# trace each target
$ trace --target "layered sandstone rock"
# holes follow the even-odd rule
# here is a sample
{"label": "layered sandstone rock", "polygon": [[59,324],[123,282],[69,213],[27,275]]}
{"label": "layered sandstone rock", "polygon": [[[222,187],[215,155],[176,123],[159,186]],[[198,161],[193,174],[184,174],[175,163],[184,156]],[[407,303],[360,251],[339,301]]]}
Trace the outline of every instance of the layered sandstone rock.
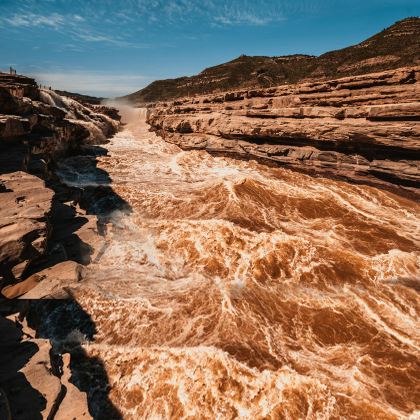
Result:
{"label": "layered sandstone rock", "polygon": [[119,123],[114,110],[92,105],[86,106],[70,98],[62,97],[53,91],[39,88],[33,79],[22,76],[16,76],[0,73],[0,167],[2,173],[20,170],[28,171],[45,177],[45,171],[49,163],[85,143],[99,143],[115,132]]}
{"label": "layered sandstone rock", "polygon": [[[118,129],[120,119],[115,110],[98,105],[82,104],[70,98],[62,97],[53,91],[38,88],[34,80],[23,76],[0,74],[0,418],[11,419],[53,418],[60,419],[90,419],[87,395],[74,385],[71,370],[71,358],[62,344],[56,349],[57,344],[33,329],[24,320],[30,306],[26,300],[19,301],[14,298],[39,299],[48,304],[51,300],[71,297],[66,288],[83,280],[83,266],[97,259],[105,245],[105,240],[98,228],[99,224],[96,214],[89,214],[78,205],[83,196],[83,188],[72,188],[61,183],[56,174],[59,161],[70,155],[79,154],[85,145],[102,143]],[[47,316],[54,308],[48,307],[40,316]],[[71,342],[71,348],[77,352],[78,344]],[[78,335],[69,329],[66,335]],[[89,168],[95,171],[95,163]],[[68,300],[61,300],[64,306]]]}
{"label": "layered sandstone rock", "polygon": [[20,279],[30,261],[43,254],[45,250],[48,233],[48,226],[47,219],[51,206],[53,191],[45,187],[44,181],[32,175],[20,171],[7,174],[0,175],[0,197],[1,201],[0,214],[0,267],[4,276]]}
{"label": "layered sandstone rock", "polygon": [[21,314],[25,313],[25,303],[14,310],[9,310],[10,314],[6,316],[0,317],[0,349],[2,357],[0,359],[0,414],[2,419],[24,419],[41,418],[45,419],[60,418],[90,419],[86,394],[78,390],[70,381],[70,354],[61,355],[56,352],[50,340],[43,338],[35,338],[36,332],[28,326]]}
{"label": "layered sandstone rock", "polygon": [[[84,145],[102,143],[118,129],[120,118],[115,109],[97,105],[84,105],[70,98],[62,97],[53,91],[39,88],[34,79],[18,75],[0,74],[0,286],[3,296],[15,298],[25,294],[35,287],[37,291],[30,294],[31,298],[66,296],[62,291],[68,281],[77,281],[72,264],[88,264],[100,250],[104,242],[97,229],[97,219],[95,215],[88,215],[76,204],[81,195],[81,191],[74,191],[61,185],[54,172],[60,159],[79,152]],[[37,284],[42,280],[42,286]]]}
{"label": "layered sandstone rock", "polygon": [[234,154],[248,158],[260,158],[300,169],[325,172],[353,179],[385,179],[401,185],[418,188],[420,179],[420,136],[419,67],[411,67],[384,72],[324,81],[281,86],[267,89],[234,91],[221,94],[186,98],[167,103],[158,103],[149,108],[148,121],[152,128],[167,141],[176,144],[184,149],[204,149],[209,151]]}

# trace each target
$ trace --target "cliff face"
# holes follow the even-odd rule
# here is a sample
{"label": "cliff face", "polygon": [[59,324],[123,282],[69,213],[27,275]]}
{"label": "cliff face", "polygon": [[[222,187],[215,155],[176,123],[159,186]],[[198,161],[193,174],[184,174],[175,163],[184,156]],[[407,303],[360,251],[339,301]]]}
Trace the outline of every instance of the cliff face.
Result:
{"label": "cliff face", "polygon": [[[65,286],[80,281],[84,266],[95,258],[104,241],[98,229],[98,217],[79,207],[84,191],[65,187],[56,175],[60,163],[64,158],[83,153],[83,147],[96,148],[118,129],[120,117],[115,109],[81,103],[50,90],[39,89],[34,80],[23,76],[0,74],[0,368],[0,419],[23,418],[90,419],[87,396],[71,382],[70,356],[68,348],[57,351],[57,343],[53,343],[38,330],[36,319],[30,327],[27,318],[23,320],[31,304],[27,301],[7,300],[22,297],[32,299],[69,297]],[[70,349],[77,348],[79,338],[72,327],[63,334]],[[86,156],[79,164],[94,167],[95,158]],[[42,317],[56,308],[52,301],[51,308],[42,310]],[[60,325],[60,330],[65,331],[65,320]]]}
{"label": "cliff face", "polygon": [[413,17],[402,20],[359,44],[339,50],[326,53],[318,57],[304,55],[280,56],[276,57],[254,56],[241,56],[229,62],[206,69],[196,76],[156,81],[139,91],[123,98],[136,104],[168,100],[188,96],[201,95],[235,89],[264,88],[284,84],[296,83],[311,80],[329,79],[394,69],[407,66],[419,65],[420,49],[420,18]]}
{"label": "cliff face", "polygon": [[[64,156],[74,153],[86,144],[97,144],[103,142],[118,129],[119,121],[115,110],[92,106],[88,107],[70,98],[62,97],[50,90],[39,89],[34,80],[23,76],[0,74],[0,285],[4,296],[17,297],[36,285],[38,277],[29,277],[31,264],[45,257],[50,238],[59,233],[61,229],[53,229],[54,219],[68,225],[67,236],[62,233],[63,255],[54,263],[70,260],[83,263],[87,262],[80,244],[75,243],[75,230],[82,236],[83,231],[92,230],[92,223],[96,225],[95,216],[79,214],[77,229],[70,228],[80,210],[64,203],[72,197],[66,197],[66,192],[57,190],[59,186],[54,171],[57,161]],[[91,247],[85,243],[85,251],[89,251]]]}
{"label": "cliff face", "polygon": [[152,128],[167,141],[176,144],[184,149],[203,149],[213,152],[231,153],[248,158],[256,157],[305,170],[328,172],[356,180],[370,176],[372,180],[384,179],[409,187],[418,188],[420,179],[420,139],[419,66],[358,76],[263,89],[238,90],[216,95],[187,98],[167,103],[158,103],[149,109],[148,120]]}

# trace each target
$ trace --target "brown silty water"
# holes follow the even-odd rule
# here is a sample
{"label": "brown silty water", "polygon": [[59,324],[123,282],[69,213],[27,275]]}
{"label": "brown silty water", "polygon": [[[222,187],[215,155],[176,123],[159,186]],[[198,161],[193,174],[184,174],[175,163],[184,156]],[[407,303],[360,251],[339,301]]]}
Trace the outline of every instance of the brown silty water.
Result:
{"label": "brown silty water", "polygon": [[109,155],[100,158],[99,166],[111,175],[113,189],[133,207],[133,213],[125,216],[114,214],[119,228],[108,231],[108,247],[98,262],[89,266],[86,282],[76,292],[77,300],[95,322],[97,331],[94,341],[83,345],[87,354],[103,360],[111,385],[109,397],[127,419],[152,418],[336,419],[340,418],[377,419],[416,418],[420,417],[419,310],[420,234],[419,205],[413,201],[376,188],[309,176],[281,168],[271,168],[255,162],[212,156],[204,151],[185,151],[165,142],[149,130],[143,110],[131,110],[128,125],[107,144]]}

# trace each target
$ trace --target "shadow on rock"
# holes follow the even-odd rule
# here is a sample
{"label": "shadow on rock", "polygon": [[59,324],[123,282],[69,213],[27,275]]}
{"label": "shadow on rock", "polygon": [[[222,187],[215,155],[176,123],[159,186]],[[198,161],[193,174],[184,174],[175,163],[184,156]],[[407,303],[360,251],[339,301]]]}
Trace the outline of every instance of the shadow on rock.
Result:
{"label": "shadow on rock", "polygon": [[[0,261],[0,289],[8,288],[6,296],[10,298],[18,297],[30,291],[40,278],[34,282],[32,277],[38,273],[43,277],[43,271],[66,261],[73,261],[79,264],[86,265],[93,261],[98,262],[106,248],[107,223],[118,223],[120,219],[132,211],[132,207],[111,188],[111,180],[107,172],[97,167],[98,156],[107,154],[107,150],[99,146],[84,146],[77,150],[79,154],[63,158],[50,166],[48,179],[45,183],[47,188],[42,187],[40,191],[54,191],[54,197],[47,202],[43,225],[36,229],[36,240],[41,233],[46,239],[38,247],[37,252],[32,252],[28,258],[24,252],[10,256],[8,265]],[[28,235],[14,238],[17,244],[29,242],[25,249],[32,249],[30,238]],[[20,197],[19,191],[9,192],[5,189],[0,191],[0,199],[2,193]],[[10,211],[5,215],[12,218],[14,207],[10,204]],[[0,237],[0,250],[3,243]],[[19,271],[15,267],[24,267]],[[39,180],[36,176],[31,178]],[[27,200],[29,204],[33,201]]]}
{"label": "shadow on rock", "polygon": [[82,208],[86,210],[88,214],[96,215],[101,221],[108,222],[123,215],[131,213],[132,209],[128,202],[118,195],[112,188],[112,181],[108,173],[97,166],[98,163],[97,156],[107,156],[107,150],[100,146],[84,146],[78,151],[83,153],[65,158],[58,161],[55,173],[63,185],[71,189],[73,193],[73,199],[79,203]]}
{"label": "shadow on rock", "polygon": [[20,371],[39,350],[38,345],[34,342],[26,341],[22,341],[24,335],[20,323],[5,317],[15,312],[14,307],[9,304],[0,301],[0,414],[0,418],[7,420],[21,420],[25,419],[32,420],[42,419],[42,412],[46,407],[46,400],[42,393],[33,387],[22,372]]}
{"label": "shadow on rock", "polygon": [[[121,413],[109,399],[110,384],[105,367],[101,359],[97,357],[90,357],[83,347],[86,342],[93,341],[96,330],[95,322],[75,300],[44,300],[28,301],[28,310],[26,314],[28,325],[37,330],[37,337],[51,339],[52,347],[52,358],[61,360],[61,354],[70,353],[71,357],[70,367],[71,371],[70,382],[76,386],[79,390],[86,393],[90,415],[95,419],[122,419]],[[62,367],[58,367],[59,372]]]}

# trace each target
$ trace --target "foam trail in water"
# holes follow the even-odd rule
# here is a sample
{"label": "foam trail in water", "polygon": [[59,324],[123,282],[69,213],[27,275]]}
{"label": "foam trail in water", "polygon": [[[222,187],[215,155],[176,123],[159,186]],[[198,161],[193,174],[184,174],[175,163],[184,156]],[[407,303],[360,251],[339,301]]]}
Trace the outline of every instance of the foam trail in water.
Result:
{"label": "foam trail in water", "polygon": [[419,398],[416,382],[420,374],[419,364],[418,280],[420,263],[419,204],[389,192],[301,174],[282,168],[269,168],[257,163],[212,156],[203,151],[183,151],[149,132],[142,110],[125,109],[127,126],[107,146],[110,155],[99,158],[99,166],[111,176],[113,189],[133,207],[132,215],[118,219],[119,227],[110,230],[107,249],[99,262],[90,266],[86,281],[76,292],[79,302],[93,318],[98,331],[94,342],[86,346],[87,353],[103,359],[111,381],[111,398],[127,418],[281,418],[331,419],[335,418],[390,419],[416,417]]}

